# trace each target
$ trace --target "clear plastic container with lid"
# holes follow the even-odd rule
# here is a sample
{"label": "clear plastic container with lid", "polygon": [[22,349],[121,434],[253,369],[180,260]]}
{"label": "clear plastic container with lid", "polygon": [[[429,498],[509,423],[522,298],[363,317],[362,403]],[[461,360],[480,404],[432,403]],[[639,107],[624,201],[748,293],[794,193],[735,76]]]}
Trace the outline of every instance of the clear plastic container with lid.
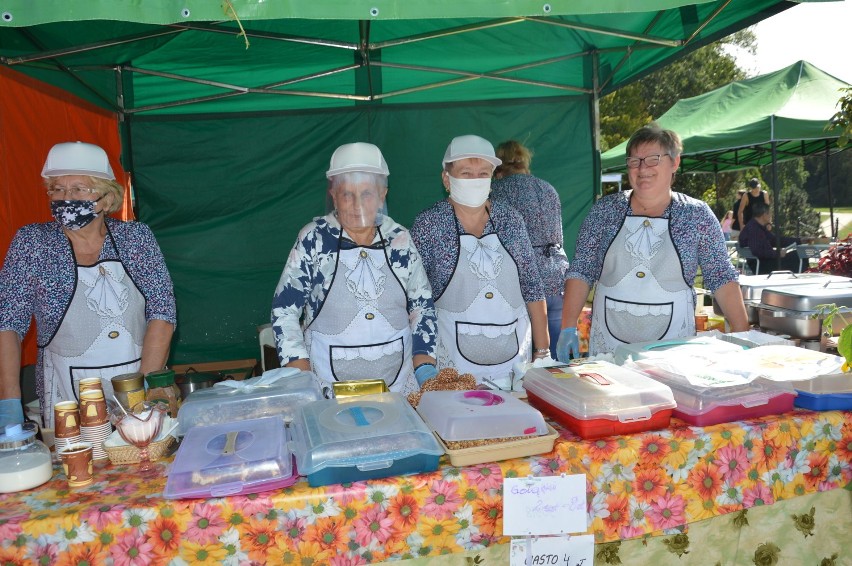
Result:
{"label": "clear plastic container with lid", "polygon": [[146,394],[146,400],[150,402],[156,402],[168,405],[168,413],[170,417],[177,418],[178,412],[181,402],[181,397],[179,389],[175,382],[175,372],[169,369],[166,369],[148,373],[145,377],[148,386],[148,390]]}
{"label": "clear plastic container with lid", "polygon": [[40,441],[36,439],[36,426],[32,423],[6,425],[4,433],[0,435],[0,493],[10,493],[31,489],[43,484],[51,479],[53,472],[53,468],[49,449]]}

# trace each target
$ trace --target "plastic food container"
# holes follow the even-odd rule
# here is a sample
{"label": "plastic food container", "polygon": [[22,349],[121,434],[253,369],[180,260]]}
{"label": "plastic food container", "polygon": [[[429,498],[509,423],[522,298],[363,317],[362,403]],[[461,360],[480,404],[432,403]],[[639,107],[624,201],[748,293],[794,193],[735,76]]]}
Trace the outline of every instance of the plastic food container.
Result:
{"label": "plastic food container", "polygon": [[34,488],[47,482],[52,477],[53,469],[50,451],[42,442],[36,439],[37,428],[34,423],[25,423],[6,426],[4,431],[0,436],[0,493],[10,493],[22,491]]}
{"label": "plastic food container", "polygon": [[282,368],[267,372],[262,376],[242,381],[228,380],[217,383],[212,387],[193,392],[184,401],[178,413],[179,426],[176,434],[183,435],[194,426],[206,426],[277,415],[285,422],[292,422],[300,406],[316,400],[321,397],[311,374],[288,368]]}
{"label": "plastic food container", "polygon": [[169,499],[219,497],[248,494],[286,487],[295,483],[297,479],[293,466],[293,458],[288,445],[284,421],[277,416],[209,426],[196,426],[188,431],[169,471],[164,496]]}
{"label": "plastic food container", "polygon": [[542,435],[510,441],[456,449],[451,448],[438,436],[438,440],[448,455],[450,462],[454,466],[463,466],[474,465],[489,462],[496,462],[509,459],[525,457],[549,452],[553,450],[554,443],[560,434],[552,427],[547,424],[547,432]]}
{"label": "plastic food container", "polygon": [[438,435],[444,440],[455,441],[491,439],[509,437],[536,436],[548,433],[547,426],[540,412],[509,393],[483,390],[469,391],[434,391],[424,392],[416,410]]}
{"label": "plastic food container", "polygon": [[582,438],[593,438],[665,428],[669,425],[672,410],[676,406],[671,388],[635,370],[618,366],[604,361],[592,361],[544,368],[534,368],[525,373],[524,384],[530,403],[562,424]]}
{"label": "plastic food container", "polygon": [[845,372],[819,376],[809,380],[794,381],[790,382],[798,394],[795,400],[795,405],[802,408],[817,411],[839,410],[848,411],[852,410],[852,373]]}
{"label": "plastic food container", "polygon": [[292,426],[293,448],[300,473],[306,476],[312,487],[437,470],[444,450],[425,423],[401,394],[390,392],[381,394],[318,400],[303,406]]}
{"label": "plastic food container", "polygon": [[799,347],[782,345],[767,345],[759,348],[748,349],[719,361],[756,377],[758,376],[775,381],[801,381],[821,376],[840,372],[845,360],[839,356]]}
{"label": "plastic food container", "polygon": [[689,378],[680,374],[664,360],[638,360],[634,364],[648,375],[670,387],[673,393],[677,406],[671,415],[695,426],[707,426],[715,424],[784,413],[792,410],[796,393],[789,383],[771,381],[762,377],[751,380],[744,379],[726,385],[719,382],[713,374],[708,374],[703,382],[699,373],[693,374]]}
{"label": "plastic food container", "polygon": [[633,360],[662,357],[673,355],[691,354],[709,356],[723,356],[743,350],[742,346],[724,341],[711,336],[696,336],[687,338],[647,342],[627,344],[620,344],[613,353],[616,364],[620,365],[629,360]]}

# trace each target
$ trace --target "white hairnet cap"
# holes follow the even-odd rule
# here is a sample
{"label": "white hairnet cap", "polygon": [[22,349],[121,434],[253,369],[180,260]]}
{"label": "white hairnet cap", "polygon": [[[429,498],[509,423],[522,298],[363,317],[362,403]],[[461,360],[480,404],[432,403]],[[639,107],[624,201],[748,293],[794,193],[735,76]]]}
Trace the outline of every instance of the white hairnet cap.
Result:
{"label": "white hairnet cap", "polygon": [[115,176],[109,162],[106,152],[99,146],[78,141],[55,144],[50,150],[47,156],[41,175],[44,178],[68,175],[85,175],[108,180],[115,180]]}
{"label": "white hairnet cap", "polygon": [[326,173],[327,179],[345,172],[363,172],[389,175],[388,167],[382,154],[378,147],[372,144],[363,142],[356,142],[342,145],[335,150],[330,161],[330,168]]}
{"label": "white hairnet cap", "polygon": [[486,160],[496,167],[503,162],[496,155],[493,145],[487,140],[481,137],[474,135],[466,135],[453,138],[446,150],[442,163],[443,167],[448,163],[468,158],[478,158]]}

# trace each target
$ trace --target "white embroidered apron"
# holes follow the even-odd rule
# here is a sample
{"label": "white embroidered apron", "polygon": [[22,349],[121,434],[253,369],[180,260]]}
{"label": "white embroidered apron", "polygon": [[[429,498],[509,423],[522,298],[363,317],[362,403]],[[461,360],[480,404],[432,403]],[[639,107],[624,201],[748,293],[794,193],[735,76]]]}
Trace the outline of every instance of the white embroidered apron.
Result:
{"label": "white embroidered apron", "polygon": [[668,219],[639,216],[627,216],[621,228],[607,251],[601,276],[596,286],[593,304],[590,343],[590,355],[613,352],[619,344],[687,337],[695,335],[694,309],[695,305],[695,292],[684,280],[681,260],[671,239]]}
{"label": "white embroidered apron", "polygon": [[145,319],[145,299],[125,270],[121,260],[105,260],[90,266],[77,266],[77,279],[73,297],[58,329],[44,349],[43,359],[44,369],[45,404],[42,411],[45,428],[54,428],[54,403],[65,400],[77,400],[80,379],[100,376],[106,399],[113,394],[110,378],[116,375],[138,371],[147,323]]}
{"label": "white embroidered apron", "polygon": [[326,398],[331,396],[331,382],[370,379],[384,379],[390,390],[407,394],[418,389],[413,373],[412,356],[412,339],[405,290],[391,269],[383,244],[341,250],[339,238],[337,264],[330,289],[316,317],[304,331],[312,369]]}
{"label": "white embroidered apron", "polygon": [[479,384],[485,378],[501,385],[508,382],[514,361],[529,361],[532,338],[528,311],[520,289],[518,268],[495,232],[479,238],[469,234],[459,234],[459,256],[451,279],[441,296],[435,300],[438,324],[437,350],[439,367],[454,367],[460,374],[471,373]]}

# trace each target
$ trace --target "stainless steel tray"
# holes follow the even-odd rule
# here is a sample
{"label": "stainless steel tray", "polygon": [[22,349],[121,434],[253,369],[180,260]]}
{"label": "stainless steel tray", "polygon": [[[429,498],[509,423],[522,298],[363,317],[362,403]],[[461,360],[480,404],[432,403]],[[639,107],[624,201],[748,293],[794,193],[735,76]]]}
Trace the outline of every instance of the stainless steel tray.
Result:
{"label": "stainless steel tray", "polygon": [[767,306],[762,306],[757,309],[759,317],[759,325],[761,329],[778,333],[805,340],[820,338],[822,323],[822,319],[815,317],[814,313],[797,311]]}
{"label": "stainless steel tray", "polygon": [[796,274],[789,271],[776,271],[769,274],[759,275],[740,275],[739,280],[744,301],[760,301],[763,289],[770,287],[781,287],[805,285],[829,282],[852,282],[850,278],[819,273],[808,273]]}
{"label": "stainless steel tray", "polygon": [[[759,319],[758,310],[760,306],[760,300],[744,300],[744,304],[746,309],[749,324],[755,325],[759,323]],[[725,315],[714,296],[712,303],[714,314],[721,316]]]}
{"label": "stainless steel tray", "polygon": [[829,304],[834,304],[840,307],[852,307],[852,282],[847,281],[841,282],[830,281],[823,284],[814,284],[780,287],[768,287],[762,290],[761,301],[762,306],[769,306],[794,311],[811,312],[815,311],[818,305]]}

